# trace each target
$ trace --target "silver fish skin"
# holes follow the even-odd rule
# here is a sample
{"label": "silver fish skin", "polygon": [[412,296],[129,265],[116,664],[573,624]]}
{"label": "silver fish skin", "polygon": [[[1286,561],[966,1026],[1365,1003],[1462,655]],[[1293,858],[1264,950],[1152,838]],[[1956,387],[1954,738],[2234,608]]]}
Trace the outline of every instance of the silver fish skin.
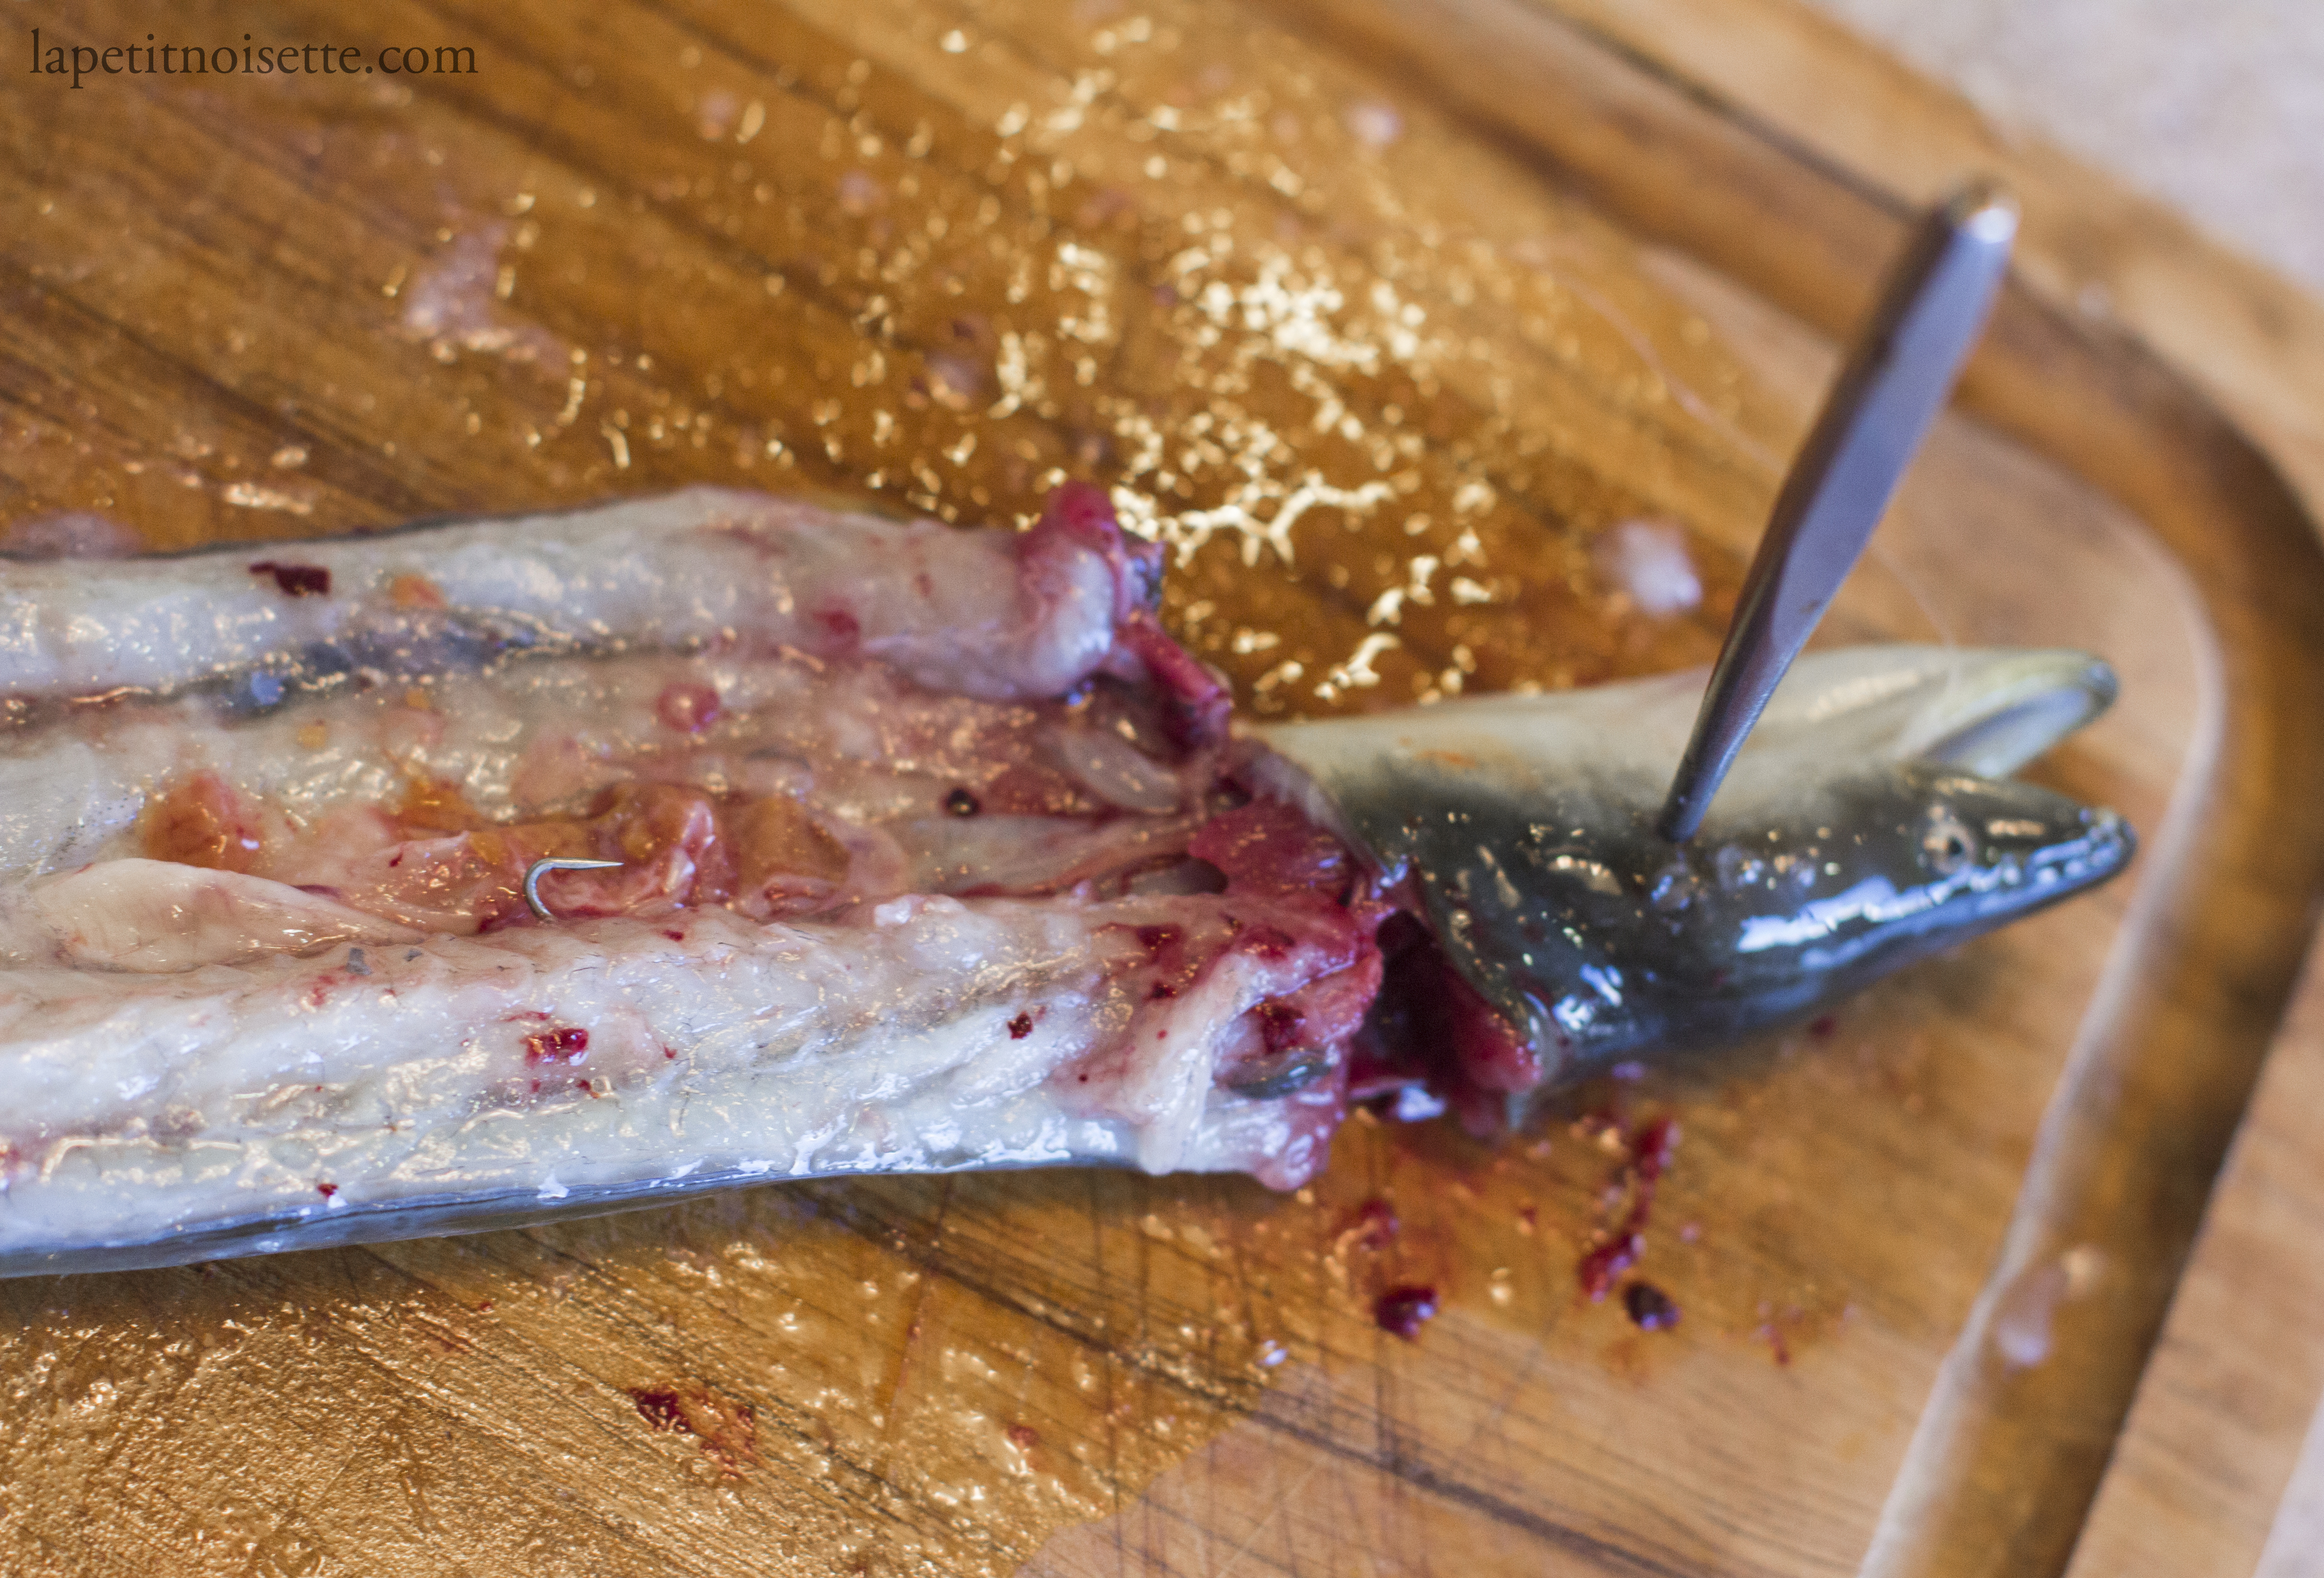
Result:
{"label": "silver fish skin", "polygon": [[1271,726],[1258,734],[1305,772],[1328,799],[1314,808],[1416,893],[1436,946],[1524,1044],[1452,1074],[1477,1097],[1531,1098],[1631,1060],[1720,1042],[1815,1012],[1888,972],[2106,881],[2130,861],[2136,839],[2121,817],[2006,776],[2110,704],[2116,682],[2104,663],[2079,652],[1969,651],[1896,646],[1809,654],[1781,686],[1695,838],[1674,847],[1653,830],[1702,688],[1700,672],[1540,697],[1499,696],[1406,713]]}

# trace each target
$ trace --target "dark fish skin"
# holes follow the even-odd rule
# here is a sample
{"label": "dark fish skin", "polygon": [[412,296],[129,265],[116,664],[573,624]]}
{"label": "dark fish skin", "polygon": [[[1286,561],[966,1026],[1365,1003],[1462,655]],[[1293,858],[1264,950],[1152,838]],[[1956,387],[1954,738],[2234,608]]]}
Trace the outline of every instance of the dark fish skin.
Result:
{"label": "dark fish skin", "polygon": [[1543,1064],[1543,1089],[1568,1084],[1631,1058],[1715,1043],[1811,1014],[1890,971],[2094,886],[2125,867],[2136,842],[2125,820],[2035,786],[1923,762],[1872,763],[1714,817],[1692,843],[1674,847],[1652,830],[1659,784],[1627,774],[1582,775],[1544,792],[1510,793],[1491,778],[1409,756],[1381,761],[1374,782],[1336,789],[1341,810],[1383,862],[1409,866],[1439,944],[1469,983],[1531,1041]]}

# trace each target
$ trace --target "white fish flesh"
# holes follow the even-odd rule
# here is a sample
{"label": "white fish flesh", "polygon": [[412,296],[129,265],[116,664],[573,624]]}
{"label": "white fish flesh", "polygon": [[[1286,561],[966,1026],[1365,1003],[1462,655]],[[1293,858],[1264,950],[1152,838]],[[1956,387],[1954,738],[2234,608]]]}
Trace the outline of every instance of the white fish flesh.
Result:
{"label": "white fish flesh", "polygon": [[[2098,880],[2128,852],[2070,807],[2086,853],[2069,872],[2060,804],[2027,811],[2022,785],[1978,780],[1981,872],[2013,816],[2018,868],[2051,870],[1975,912],[1923,879],[1932,798],[1969,803],[1969,738],[2044,743],[2093,711],[2093,669],[1876,658],[1828,684],[1803,671],[1805,741],[1862,737],[1853,756],[1952,784],[1832,800],[1846,823],[1816,869],[1890,884],[1891,901],[1843,914],[1789,864],[1772,900],[1721,876],[1714,838],[1681,904],[1636,836],[1634,803],[1665,743],[1622,698],[1550,698],[1235,737],[1223,687],[1154,623],[1159,553],[1120,532],[1101,494],[1067,484],[1032,531],[966,531],[707,488],[588,511],[178,558],[0,566],[0,1273],[117,1267],[502,1224],[778,1177],[1076,1163],[1248,1171],[1280,1187],[1313,1176],[1351,1099],[1426,1084],[1472,1118],[1658,1035],[1791,1013],[1913,952]],[[1761,775],[1720,837],[1741,839],[1803,766],[1777,712]],[[1856,946],[1848,968],[1737,940],[1803,915]],[[1583,890],[1612,884],[1582,955],[1552,966],[1536,937]],[[1702,957],[1766,964],[1742,988],[1704,987]],[[605,862],[540,877],[536,916],[524,881],[541,860]],[[1480,888],[1501,849],[1526,891]],[[1696,989],[1724,1005],[1687,1019],[1669,1004]],[[1575,830],[1546,842],[1529,830],[1545,807]]]}

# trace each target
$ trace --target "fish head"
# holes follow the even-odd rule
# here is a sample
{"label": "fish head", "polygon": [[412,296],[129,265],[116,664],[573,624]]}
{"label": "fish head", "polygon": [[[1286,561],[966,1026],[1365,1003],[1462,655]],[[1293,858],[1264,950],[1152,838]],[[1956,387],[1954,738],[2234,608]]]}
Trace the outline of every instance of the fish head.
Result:
{"label": "fish head", "polygon": [[1886,974],[2098,884],[2124,868],[2136,838],[2124,818],[2030,782],[1984,777],[1941,763],[1868,762],[1775,795],[1741,796],[1683,847],[1664,844],[1648,828],[1618,836],[1646,902],[1645,914],[1600,917],[1607,953],[1623,956],[1646,999],[1631,1032],[1665,1047],[1705,1044],[1815,1011]]}
{"label": "fish head", "polygon": [[1542,1086],[1567,1084],[1616,1064],[1725,1040],[1811,1013],[1890,971],[2102,882],[2127,863],[2136,841],[2123,818],[2037,785],[1971,770],[1963,761],[2009,767],[2093,714],[2112,693],[2111,677],[2085,659],[2052,663],[2054,687],[2029,681],[2025,654],[1995,655],[1988,705],[1980,710],[1956,671],[1939,687],[1944,727],[1931,728],[1928,707],[1898,707],[1895,684],[1869,683],[1860,657],[1822,666],[1893,715],[1875,724],[1868,707],[1792,706],[1765,743],[1743,754],[1694,838],[1674,845],[1654,828],[1695,688],[1657,680],[1576,697],[1515,698],[1375,727],[1366,752],[1361,719],[1271,731],[1268,739],[1310,775],[1333,814],[1422,917],[1446,962],[1530,1046]]}

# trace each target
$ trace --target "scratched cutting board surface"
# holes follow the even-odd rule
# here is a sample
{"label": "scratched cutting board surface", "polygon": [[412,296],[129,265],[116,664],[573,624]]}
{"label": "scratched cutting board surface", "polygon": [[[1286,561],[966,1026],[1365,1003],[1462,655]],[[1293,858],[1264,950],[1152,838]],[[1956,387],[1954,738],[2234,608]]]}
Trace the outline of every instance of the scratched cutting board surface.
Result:
{"label": "scratched cutting board surface", "polygon": [[[769,1186],[674,1208],[521,1232],[118,1276],[0,1284],[0,1568],[24,1573],[1846,1573],[1857,1568],[1966,1330],[2000,1330],[2014,1364],[2039,1372],[2055,1333],[2176,1262],[2135,1237],[2070,1245],[2040,1276],[1987,1291],[2069,1055],[2099,1060],[2122,1041],[2104,973],[2185,900],[2186,842],[2151,839],[2217,775],[2232,720],[2218,678],[2256,639],[2204,601],[2215,561],[2268,536],[2219,522],[2199,561],[2101,488],[2136,494],[2101,467],[2061,466],[2001,426],[1949,418],[1849,591],[1831,637],[2081,645],[2125,681],[2116,712],[2034,775],[2117,807],[2151,835],[2137,877],[1899,978],[1813,1028],[1584,1096],[1534,1131],[1487,1149],[1443,1126],[1358,1120],[1310,1189],[1279,1196],[1244,1181],[1093,1172]],[[1176,549],[1166,610],[1187,642],[1231,675],[1247,710],[1277,715],[1405,704],[1526,683],[1554,687],[1707,660],[1785,457],[1811,413],[1831,348],[1722,266],[1305,11],[1296,26],[1234,4],[204,6],[172,13],[180,40],[475,51],[475,71],[286,78],[14,78],[0,100],[0,513],[8,530],[82,536],[109,519],[158,547],[351,531],[432,512],[501,512],[699,482],[825,490],[963,520],[1013,520],[1060,474],[1112,484],[1127,516]],[[1637,1273],[1680,1312],[1662,1331],[1582,1297],[1576,1265],[1636,1195],[1638,1127],[1680,1125]],[[1605,543],[1627,521],[1681,529],[1705,589],[1693,611],[1653,618],[1609,578]],[[148,13],[106,5],[17,10],[45,40],[142,43]],[[1374,1301],[1427,1287],[1441,1312],[1410,1340],[1382,1331]],[[2276,668],[2316,672],[2316,652],[2282,646]]]}

